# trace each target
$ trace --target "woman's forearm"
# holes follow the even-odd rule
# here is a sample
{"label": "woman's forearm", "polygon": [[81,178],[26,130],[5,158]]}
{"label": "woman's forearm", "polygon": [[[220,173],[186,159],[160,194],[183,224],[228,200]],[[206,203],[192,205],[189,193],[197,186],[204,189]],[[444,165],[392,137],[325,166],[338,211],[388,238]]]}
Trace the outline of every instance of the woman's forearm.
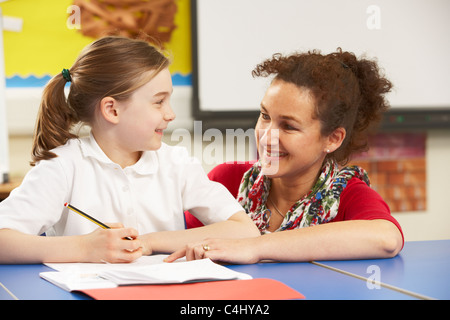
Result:
{"label": "woman's forearm", "polygon": [[403,241],[400,232],[394,224],[386,220],[356,220],[352,221],[347,221],[331,223],[305,228],[274,233],[262,236],[258,241],[260,243],[256,247],[257,255],[259,260],[268,259],[282,261],[338,260],[355,259],[386,258],[395,256],[401,250]]}
{"label": "woman's forearm", "polygon": [[[179,250],[166,259],[169,263],[185,255],[189,259],[196,259],[209,258],[216,261],[239,264],[251,264],[266,260],[286,262],[298,262],[318,260],[337,260],[383,258],[393,257],[401,250],[403,241],[401,233],[393,223],[383,220],[362,221],[349,221],[337,222],[304,228],[266,234],[259,237],[239,239],[222,239],[218,238],[208,239],[189,247],[188,250]],[[209,247],[207,251],[202,249],[204,243]]]}

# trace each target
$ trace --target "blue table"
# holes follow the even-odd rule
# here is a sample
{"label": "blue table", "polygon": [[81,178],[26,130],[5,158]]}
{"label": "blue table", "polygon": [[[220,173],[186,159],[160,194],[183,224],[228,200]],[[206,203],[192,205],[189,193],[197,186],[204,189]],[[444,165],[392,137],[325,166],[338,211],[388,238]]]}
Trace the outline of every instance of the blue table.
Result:
{"label": "blue table", "polygon": [[359,276],[368,277],[367,271],[370,266],[374,266],[379,269],[380,281],[384,287],[396,288],[400,291],[407,291],[419,298],[445,299],[446,300],[450,299],[450,240],[441,240],[437,241],[428,241],[406,242],[404,248],[397,257],[390,259],[347,261],[321,261],[320,264]]}
{"label": "blue table", "polygon": [[[450,239],[441,241],[407,242],[403,250],[396,258],[388,259],[345,261],[330,261],[295,263],[260,263],[252,265],[232,265],[227,267],[234,270],[247,273],[256,278],[270,278],[280,281],[302,293],[308,299],[316,300],[331,299],[375,300],[379,299],[414,300],[426,298],[450,299],[450,277],[447,272],[450,268]],[[38,273],[52,269],[40,264],[38,265],[0,265],[0,299],[81,300],[90,298],[80,293],[69,293],[40,278]],[[373,274],[369,266],[378,266],[380,286],[373,285],[371,281]]]}
{"label": "blue table", "polygon": [[386,288],[374,289],[368,289],[367,282],[356,278],[309,263],[261,263],[253,265],[242,265],[228,266],[234,270],[250,274],[255,278],[271,278],[279,281],[295,289],[304,295],[306,299],[319,300],[325,299],[330,300],[387,300],[391,299],[398,300],[408,300],[416,298]]}
{"label": "blue table", "polygon": [[0,265],[0,282],[4,286],[0,285],[0,298],[4,299],[13,300],[17,299],[22,300],[75,300],[90,299],[86,295],[75,292],[73,293],[65,291],[41,278],[38,273],[48,271],[54,271],[53,269],[41,264],[34,264],[32,265]]}

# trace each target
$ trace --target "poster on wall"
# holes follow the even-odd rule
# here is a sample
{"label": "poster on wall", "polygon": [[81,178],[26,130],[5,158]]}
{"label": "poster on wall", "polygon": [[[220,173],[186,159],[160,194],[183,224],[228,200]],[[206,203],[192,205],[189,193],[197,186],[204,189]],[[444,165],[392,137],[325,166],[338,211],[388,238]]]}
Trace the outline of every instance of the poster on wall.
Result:
{"label": "poster on wall", "polygon": [[391,212],[400,212],[423,211],[427,211],[427,189],[426,148],[427,134],[423,132],[390,132],[371,135],[369,141],[370,149],[366,152],[360,154],[354,158],[351,164],[361,166],[368,172],[372,188],[378,192],[390,207]]}
{"label": "poster on wall", "polygon": [[96,39],[107,34],[114,34],[136,38],[143,34],[155,39],[159,42],[173,59],[170,69],[174,85],[191,85],[191,42],[190,19],[190,0],[50,0],[21,0],[19,1],[5,1],[0,3],[3,15],[22,20],[22,27],[20,32],[4,31],[4,47],[6,82],[6,87],[43,87],[51,77],[60,72],[64,68],[70,68],[81,50],[87,45]]}

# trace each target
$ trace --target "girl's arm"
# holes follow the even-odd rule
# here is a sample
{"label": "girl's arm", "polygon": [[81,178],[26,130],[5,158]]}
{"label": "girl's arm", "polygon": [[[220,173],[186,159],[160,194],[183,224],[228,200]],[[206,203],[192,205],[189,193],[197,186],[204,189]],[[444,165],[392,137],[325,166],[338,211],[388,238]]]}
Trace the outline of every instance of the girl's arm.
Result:
{"label": "girl's arm", "polygon": [[[173,261],[185,255],[188,260],[208,257],[213,260],[239,264],[256,263],[262,260],[272,260],[288,262],[299,261],[326,260],[367,259],[380,258],[387,258],[395,256],[401,250],[403,242],[401,233],[395,225],[389,221],[381,219],[377,220],[357,220],[329,223],[310,227],[267,234],[257,238],[235,239],[211,239],[203,243],[199,242],[190,246],[185,250],[179,250],[170,256],[166,261]],[[210,247],[209,251],[205,251],[202,245],[206,243]]]}
{"label": "girl's arm", "polygon": [[250,238],[257,237],[261,234],[255,225],[243,210],[232,215],[228,220],[193,229],[174,231],[166,231],[151,233],[141,236],[140,237],[144,245],[144,255],[155,253],[171,253],[179,249],[184,250],[189,243],[196,243],[205,239],[212,238],[223,238],[227,239],[232,238]]}
{"label": "girl's arm", "polygon": [[[112,229],[100,229],[100,228],[87,235],[52,237],[30,235],[11,229],[0,229],[0,264],[24,264],[50,262],[108,262],[113,263],[126,262],[130,262],[138,258],[142,255],[141,241],[137,239],[137,232],[133,229],[128,228]],[[130,237],[135,240],[126,240],[125,237]]]}

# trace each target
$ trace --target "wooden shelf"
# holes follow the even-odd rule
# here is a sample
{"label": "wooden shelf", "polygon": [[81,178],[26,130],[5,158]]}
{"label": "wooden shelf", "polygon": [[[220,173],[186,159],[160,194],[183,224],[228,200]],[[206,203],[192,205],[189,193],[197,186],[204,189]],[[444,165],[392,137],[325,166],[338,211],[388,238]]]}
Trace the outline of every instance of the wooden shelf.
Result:
{"label": "wooden shelf", "polygon": [[10,182],[0,184],[0,200],[4,200],[5,199],[9,196],[10,192],[21,184],[22,180],[21,178],[14,178],[9,181]]}

